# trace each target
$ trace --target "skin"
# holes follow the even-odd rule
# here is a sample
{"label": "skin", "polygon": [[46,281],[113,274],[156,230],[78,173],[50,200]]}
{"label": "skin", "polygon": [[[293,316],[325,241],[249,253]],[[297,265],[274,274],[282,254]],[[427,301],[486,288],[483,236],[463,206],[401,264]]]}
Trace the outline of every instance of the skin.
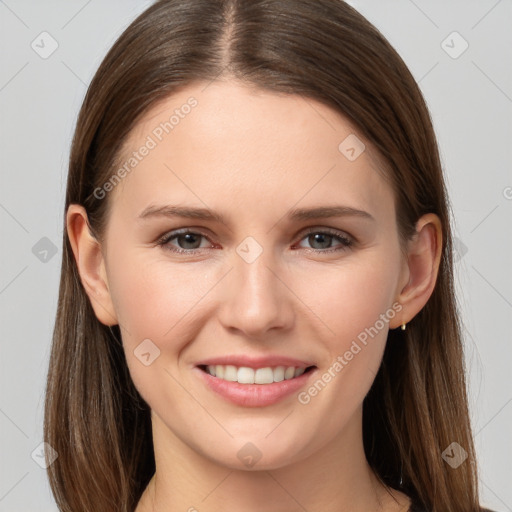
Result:
{"label": "skin", "polygon": [[[440,260],[441,228],[438,217],[430,213],[417,221],[417,235],[407,244],[407,258],[400,251],[393,191],[376,169],[370,146],[352,162],[337,149],[341,141],[358,131],[340,114],[316,101],[258,90],[230,81],[189,85],[151,110],[137,125],[124,146],[125,156],[138,149],[155,127],[193,96],[199,103],[107,196],[112,206],[103,244],[94,239],[86,228],[87,215],[80,205],[71,205],[67,214],[68,233],[83,284],[99,321],[107,325],[119,324],[130,373],[139,392],[151,407],[156,472],[139,503],[137,512],[238,510],[251,511],[406,511],[410,503],[407,495],[381,486],[365,459],[362,438],[362,403],[380,366],[388,331],[410,321],[423,308],[434,288]],[[250,408],[232,404],[208,389],[193,370],[201,359],[229,354],[279,354],[314,362],[321,376],[365,329],[396,304],[402,307],[352,360],[307,404],[300,404],[295,393],[270,406]],[[139,215],[147,206],[168,204],[206,207],[227,217],[226,223],[193,219],[155,217],[140,220]],[[374,220],[351,216],[290,222],[286,216],[291,209],[343,204],[369,213]],[[133,352],[148,337],[159,348],[161,355],[146,367]],[[264,250],[251,264],[241,258],[235,249],[250,235]],[[335,238],[316,241],[305,228],[332,229],[356,241],[348,248]],[[158,238],[181,227],[207,236],[189,240],[174,238],[164,247],[154,243]],[[260,461],[248,468],[236,454],[249,441],[262,453]],[[174,254],[169,248],[189,249],[190,255]]]}

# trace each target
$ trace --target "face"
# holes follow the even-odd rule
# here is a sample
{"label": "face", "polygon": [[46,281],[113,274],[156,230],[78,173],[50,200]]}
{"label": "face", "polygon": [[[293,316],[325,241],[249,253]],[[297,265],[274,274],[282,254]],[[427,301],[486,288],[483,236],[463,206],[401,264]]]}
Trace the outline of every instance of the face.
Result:
{"label": "face", "polygon": [[[229,82],[191,85],[151,110],[130,134],[120,161],[130,169],[113,190],[107,185],[111,208],[103,251],[109,293],[121,331],[128,366],[136,387],[151,408],[163,437],[215,462],[231,468],[248,468],[250,457],[259,458],[257,468],[273,469],[302,460],[337,442],[360,415],[362,403],[379,368],[391,319],[399,317],[400,304],[395,303],[403,269],[392,189],[373,164],[369,146],[345,118],[324,105],[300,96],[278,95]],[[209,210],[211,218],[176,215],[175,207]],[[337,207],[336,216],[305,212]]]}

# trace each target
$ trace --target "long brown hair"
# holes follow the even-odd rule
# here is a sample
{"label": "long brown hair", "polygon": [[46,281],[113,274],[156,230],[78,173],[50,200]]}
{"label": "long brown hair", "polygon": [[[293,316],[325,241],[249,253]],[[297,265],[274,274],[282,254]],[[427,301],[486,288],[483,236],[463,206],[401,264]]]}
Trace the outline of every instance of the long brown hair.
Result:
{"label": "long brown hair", "polygon": [[[399,235],[403,241],[410,237],[420,216],[431,211],[439,216],[442,224],[443,247],[439,273],[434,292],[421,312],[408,325],[406,331],[390,330],[382,364],[363,406],[363,436],[367,460],[383,483],[400,490],[433,512],[475,512],[479,509],[475,453],[468,411],[462,341],[454,290],[449,208],[435,134],[423,96],[402,59],[373,25],[342,0],[160,0],[145,11],[125,30],[108,53],[91,82],[79,114],[71,149],[65,208],[74,202],[86,207],[91,231],[101,240],[111,204],[108,196],[102,200],[93,192],[112,176],[123,142],[144,113],[177,90],[197,80],[206,83],[215,79],[233,79],[270,91],[301,95],[321,102],[346,116],[377,151],[394,191]],[[61,512],[132,512],[155,469],[149,408],[136,389],[128,371],[118,326],[108,327],[98,322],[82,285],[67,235],[64,227],[62,268],[58,306],[46,390],[44,438],[58,453],[58,457],[48,468],[51,489]],[[466,461],[454,469],[443,460],[442,452],[455,441],[469,454]]]}

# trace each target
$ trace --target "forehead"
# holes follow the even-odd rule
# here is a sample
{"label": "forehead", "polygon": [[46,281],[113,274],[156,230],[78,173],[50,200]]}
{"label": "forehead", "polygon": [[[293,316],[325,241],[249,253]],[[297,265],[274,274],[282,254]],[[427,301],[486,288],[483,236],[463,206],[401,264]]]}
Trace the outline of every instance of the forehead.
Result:
{"label": "forehead", "polygon": [[199,206],[215,206],[219,209],[237,208],[246,210],[276,212],[278,206],[290,208],[298,202],[302,204],[336,203],[369,210],[373,216],[394,214],[393,192],[378,170],[379,160],[374,151],[347,119],[332,109],[314,100],[298,95],[279,94],[230,82],[212,82],[187,86],[153,107],[137,124],[125,142],[119,162],[128,171],[113,192],[113,200],[125,209],[140,211],[150,203],[192,202]]}

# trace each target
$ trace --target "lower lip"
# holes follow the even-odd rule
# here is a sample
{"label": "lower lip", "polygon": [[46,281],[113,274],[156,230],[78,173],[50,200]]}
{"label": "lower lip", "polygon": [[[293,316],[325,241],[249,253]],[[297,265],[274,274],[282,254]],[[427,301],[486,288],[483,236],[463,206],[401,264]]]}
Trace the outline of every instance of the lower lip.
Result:
{"label": "lower lip", "polygon": [[316,372],[316,368],[312,369],[298,377],[269,384],[241,384],[237,382],[227,381],[213,376],[195,366],[194,370],[196,370],[209,388],[226,399],[234,404],[246,407],[261,407],[271,405],[276,403],[303,387],[312,374]]}

